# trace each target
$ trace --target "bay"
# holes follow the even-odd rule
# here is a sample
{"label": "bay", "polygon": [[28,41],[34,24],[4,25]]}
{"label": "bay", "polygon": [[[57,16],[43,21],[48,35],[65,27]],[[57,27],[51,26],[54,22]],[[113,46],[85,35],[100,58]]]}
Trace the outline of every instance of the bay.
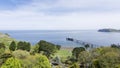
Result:
{"label": "bay", "polygon": [[73,42],[67,41],[66,38],[68,38],[68,37],[80,40],[94,44],[102,46],[108,46],[112,44],[119,44],[120,42],[120,33],[110,32],[99,32],[96,30],[0,30],[0,32],[4,33],[8,33],[11,37],[17,39],[15,40],[23,41],[27,41],[31,43],[33,45],[34,45],[41,40],[45,40],[49,42],[53,42],[52,43],[60,45],[64,47],[77,47],[81,46],[80,44]]}

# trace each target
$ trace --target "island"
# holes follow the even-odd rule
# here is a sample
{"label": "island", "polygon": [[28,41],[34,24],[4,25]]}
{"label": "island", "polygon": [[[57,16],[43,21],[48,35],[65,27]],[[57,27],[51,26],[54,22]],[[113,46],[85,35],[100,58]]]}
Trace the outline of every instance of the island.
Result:
{"label": "island", "polygon": [[109,29],[99,29],[98,32],[120,32],[120,30],[108,28]]}

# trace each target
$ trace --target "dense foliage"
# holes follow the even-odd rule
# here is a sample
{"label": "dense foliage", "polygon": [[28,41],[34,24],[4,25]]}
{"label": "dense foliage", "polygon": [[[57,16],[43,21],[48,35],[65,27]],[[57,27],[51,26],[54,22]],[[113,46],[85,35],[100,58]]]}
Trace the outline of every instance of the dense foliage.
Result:
{"label": "dense foliage", "polygon": [[[83,67],[96,68],[119,68],[120,66],[119,62],[120,64],[120,58],[119,60],[120,56],[120,49],[115,47],[116,48],[112,47],[98,47],[100,48],[95,48],[88,51],[89,50],[83,50],[85,49],[79,50],[81,49],[75,48],[72,50],[74,51],[73,54],[74,52],[76,56],[77,53],[77,58],[73,60],[76,60],[77,59],[76,63],[79,63],[77,64],[81,66],[79,67]],[[72,59],[72,61],[71,60],[69,60],[74,63]],[[74,57],[74,54],[73,55]]]}
{"label": "dense foliage", "polygon": [[12,41],[9,47],[9,48],[11,51],[15,51],[16,47],[16,45],[15,41]]}
{"label": "dense foliage", "polygon": [[0,65],[4,64],[8,58],[13,57],[11,53],[4,53],[0,55]]}
{"label": "dense foliage", "polygon": [[49,61],[46,56],[41,55],[36,59],[38,60],[34,68],[51,68],[51,63],[50,65]]}
{"label": "dense foliage", "polygon": [[84,47],[77,47],[73,49],[72,53],[75,58],[78,59],[79,53],[86,50],[85,49]]}
{"label": "dense foliage", "polygon": [[3,43],[0,43],[0,54],[1,56],[4,52],[6,47],[5,46]]}
{"label": "dense foliage", "polygon": [[22,64],[20,60],[12,57],[13,58],[9,58],[1,67],[2,68],[22,68]]}
{"label": "dense foliage", "polygon": [[49,57],[55,53],[58,52],[56,51],[60,49],[60,46],[53,44],[49,42],[47,42],[43,40],[42,39],[39,43],[38,41],[38,47],[39,45],[38,49],[38,53],[44,52],[42,53],[47,56],[48,57]]}
{"label": "dense foliage", "polygon": [[1,48],[5,49],[5,47],[4,43],[0,43],[0,49],[3,49]]}
{"label": "dense foliage", "polygon": [[31,47],[31,44],[29,42],[25,42],[22,41],[18,42],[17,47],[17,49],[23,50],[30,51]]}

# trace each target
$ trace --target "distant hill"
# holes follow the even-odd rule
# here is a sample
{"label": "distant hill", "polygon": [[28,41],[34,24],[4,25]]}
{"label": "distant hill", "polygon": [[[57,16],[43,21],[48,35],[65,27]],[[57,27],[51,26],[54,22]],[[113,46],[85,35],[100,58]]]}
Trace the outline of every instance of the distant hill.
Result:
{"label": "distant hill", "polygon": [[120,32],[120,30],[114,29],[99,29],[98,32]]}
{"label": "distant hill", "polygon": [[0,33],[0,43],[5,43],[3,44],[8,45],[14,40],[16,40],[12,38],[6,33],[7,34]]}

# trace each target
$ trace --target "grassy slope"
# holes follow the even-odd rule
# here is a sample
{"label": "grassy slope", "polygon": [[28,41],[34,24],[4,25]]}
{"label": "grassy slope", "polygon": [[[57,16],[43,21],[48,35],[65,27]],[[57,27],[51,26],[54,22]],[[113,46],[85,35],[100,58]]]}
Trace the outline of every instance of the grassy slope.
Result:
{"label": "grassy slope", "polygon": [[2,33],[0,33],[0,43],[3,43],[8,46],[13,40],[16,40],[7,35]]}
{"label": "grassy slope", "polygon": [[63,61],[66,60],[67,57],[72,55],[72,52],[71,52],[73,48],[62,47],[55,55],[60,57]]}
{"label": "grassy slope", "polygon": [[[63,47],[54,55],[61,57],[62,59],[66,59],[67,57],[72,55],[71,51],[72,51],[73,48]],[[10,43],[14,40],[14,41],[16,40],[10,37],[10,36],[6,34],[0,33],[0,43],[4,43],[5,45],[9,46]]]}

